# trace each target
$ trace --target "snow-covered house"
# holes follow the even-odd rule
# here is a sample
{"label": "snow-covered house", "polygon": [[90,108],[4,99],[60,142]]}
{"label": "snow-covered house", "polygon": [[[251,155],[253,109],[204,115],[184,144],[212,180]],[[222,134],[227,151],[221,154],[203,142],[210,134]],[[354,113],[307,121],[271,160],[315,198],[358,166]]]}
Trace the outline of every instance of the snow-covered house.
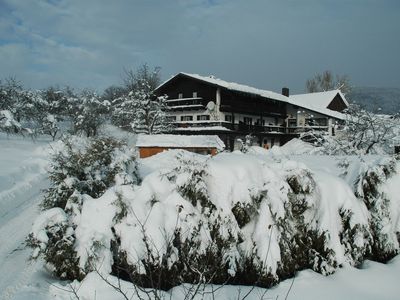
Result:
{"label": "snow-covered house", "polygon": [[268,147],[285,143],[303,131],[312,128],[327,131],[334,135],[334,128],[336,123],[344,119],[344,115],[340,112],[348,106],[348,104],[343,94],[338,90],[319,93],[298,95],[289,95],[289,89],[283,88],[281,94],[244,85],[225,81],[211,76],[202,76],[195,74],[179,73],[158,87],[155,91],[157,95],[168,95],[167,103],[170,109],[168,113],[170,122],[175,125],[174,134],[209,134],[218,135],[230,150],[238,148],[237,139],[251,133],[257,138],[257,143],[261,146]]}
{"label": "snow-covered house", "polygon": [[288,97],[287,112],[287,124],[289,132],[296,132],[310,128],[328,130],[330,134],[335,134],[335,124],[345,119],[344,116],[341,112],[349,106],[349,104],[340,90],[333,90],[331,91],[293,95]]}
{"label": "snow-covered house", "polygon": [[183,149],[191,152],[214,155],[225,149],[225,145],[217,135],[178,135],[166,134],[146,135],[138,135],[136,146],[139,151],[140,158],[145,158],[170,149]]}

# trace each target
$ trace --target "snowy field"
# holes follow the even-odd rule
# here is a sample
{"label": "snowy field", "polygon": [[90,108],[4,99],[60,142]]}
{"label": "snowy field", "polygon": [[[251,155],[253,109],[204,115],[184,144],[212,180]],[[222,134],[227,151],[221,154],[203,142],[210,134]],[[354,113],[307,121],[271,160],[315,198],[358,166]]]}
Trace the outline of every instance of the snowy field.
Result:
{"label": "snowy field", "polygon": [[28,262],[30,250],[24,248],[24,239],[31,229],[32,223],[39,212],[38,207],[41,190],[47,186],[46,169],[48,162],[48,140],[39,139],[35,143],[30,139],[0,134],[0,299],[12,299],[37,298],[37,293],[45,294],[49,285],[46,281],[51,280],[48,274],[44,272],[40,262]]}
{"label": "snowy field", "polygon": [[[40,191],[48,185],[46,177],[46,168],[48,164],[48,155],[50,151],[49,141],[40,139],[36,142],[18,137],[8,137],[0,134],[0,299],[75,299],[73,294],[63,290],[70,288],[69,282],[61,282],[52,277],[43,266],[41,261],[28,262],[30,250],[24,248],[24,242],[26,235],[30,232],[32,224],[39,213]],[[333,275],[326,277],[309,270],[299,272],[295,278],[287,280],[270,290],[254,289],[247,299],[306,299],[399,299],[400,291],[398,280],[400,273],[400,257],[396,257],[387,264],[383,264],[367,261],[358,269],[347,266],[339,270]],[[95,274],[89,274],[83,282],[73,282],[81,299],[123,299],[122,295],[117,293]],[[328,164],[324,158],[302,154],[308,149],[302,149],[299,144],[297,148],[299,156],[293,156],[293,151],[289,151],[286,155],[291,155],[312,169],[317,174],[330,174],[334,175],[340,172],[334,163]],[[217,290],[215,299],[238,299],[239,292],[242,297],[249,291],[249,287],[225,286]],[[149,173],[154,166],[159,164],[162,155],[143,164],[141,169],[142,173]],[[166,299],[183,299],[182,295],[183,287],[177,287],[164,295]],[[121,283],[128,295],[132,295],[134,289],[130,283]],[[211,294],[206,294],[205,298],[212,298]],[[276,155],[283,155],[277,151]]]}

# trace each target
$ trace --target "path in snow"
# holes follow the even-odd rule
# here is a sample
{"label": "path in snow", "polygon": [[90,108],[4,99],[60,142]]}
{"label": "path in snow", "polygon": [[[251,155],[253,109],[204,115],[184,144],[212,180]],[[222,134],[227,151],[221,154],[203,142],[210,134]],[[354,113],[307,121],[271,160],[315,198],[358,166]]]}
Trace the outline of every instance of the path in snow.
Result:
{"label": "path in snow", "polygon": [[[47,186],[46,174],[47,158],[46,150],[47,141],[38,141],[34,143],[29,139],[24,139],[21,137],[8,137],[4,135],[0,135],[0,299],[14,299],[18,297],[19,292],[26,288],[36,280],[38,273],[42,272],[40,262],[28,262],[30,250],[24,248],[24,241],[31,228],[32,223],[39,212],[38,208],[41,190]],[[46,290],[49,287],[42,287]]]}

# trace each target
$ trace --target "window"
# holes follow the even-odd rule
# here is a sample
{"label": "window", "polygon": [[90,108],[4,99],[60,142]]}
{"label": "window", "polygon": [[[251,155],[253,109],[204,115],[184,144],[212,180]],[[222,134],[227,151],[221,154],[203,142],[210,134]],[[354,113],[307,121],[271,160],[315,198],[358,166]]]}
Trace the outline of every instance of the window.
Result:
{"label": "window", "polygon": [[193,98],[197,98],[198,97],[197,92],[193,92]]}
{"label": "window", "polygon": [[225,121],[228,122],[233,123],[233,116],[231,115],[225,115]]}
{"label": "window", "polygon": [[261,126],[265,126],[265,120],[259,119],[257,119],[256,124],[257,125]]}
{"label": "window", "polygon": [[206,120],[210,120],[210,116],[208,115],[198,115],[197,118],[198,121]]}
{"label": "window", "polygon": [[297,120],[295,119],[289,119],[288,122],[288,126],[291,127],[297,127]]}
{"label": "window", "polygon": [[308,126],[315,126],[316,124],[315,125],[315,120],[311,118],[307,118],[306,117],[305,122]]}
{"label": "window", "polygon": [[328,123],[326,118],[315,118],[313,119],[314,121],[314,125],[317,126],[328,126]]}
{"label": "window", "polygon": [[181,121],[193,121],[193,116],[188,115],[186,116],[181,116]]}
{"label": "window", "polygon": [[244,124],[248,125],[252,125],[252,118],[248,117],[244,117]]}
{"label": "window", "polygon": [[178,93],[178,98],[181,99],[183,98],[183,93]]}

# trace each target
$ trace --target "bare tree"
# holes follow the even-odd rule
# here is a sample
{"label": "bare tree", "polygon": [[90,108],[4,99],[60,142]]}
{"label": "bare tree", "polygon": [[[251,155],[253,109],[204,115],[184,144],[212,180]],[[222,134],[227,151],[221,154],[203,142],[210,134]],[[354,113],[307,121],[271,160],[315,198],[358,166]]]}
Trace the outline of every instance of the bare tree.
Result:
{"label": "bare tree", "polygon": [[161,82],[160,74],[161,68],[159,67],[155,67],[152,69],[145,63],[135,70],[129,69],[124,69],[124,73],[123,78],[124,86],[128,93],[134,91],[142,90],[144,89],[146,93],[150,93],[154,91],[158,87]]}
{"label": "bare tree", "polygon": [[127,92],[125,88],[121,86],[116,85],[112,85],[107,88],[104,91],[101,97],[102,100],[107,100],[111,102],[111,101],[115,99],[123,96],[127,94]]}
{"label": "bare tree", "polygon": [[322,73],[317,74],[312,78],[307,80],[306,85],[306,89],[308,93],[320,92],[338,89],[342,91],[345,95],[351,91],[351,87],[349,77],[346,75],[334,75],[331,71],[327,70]]}

